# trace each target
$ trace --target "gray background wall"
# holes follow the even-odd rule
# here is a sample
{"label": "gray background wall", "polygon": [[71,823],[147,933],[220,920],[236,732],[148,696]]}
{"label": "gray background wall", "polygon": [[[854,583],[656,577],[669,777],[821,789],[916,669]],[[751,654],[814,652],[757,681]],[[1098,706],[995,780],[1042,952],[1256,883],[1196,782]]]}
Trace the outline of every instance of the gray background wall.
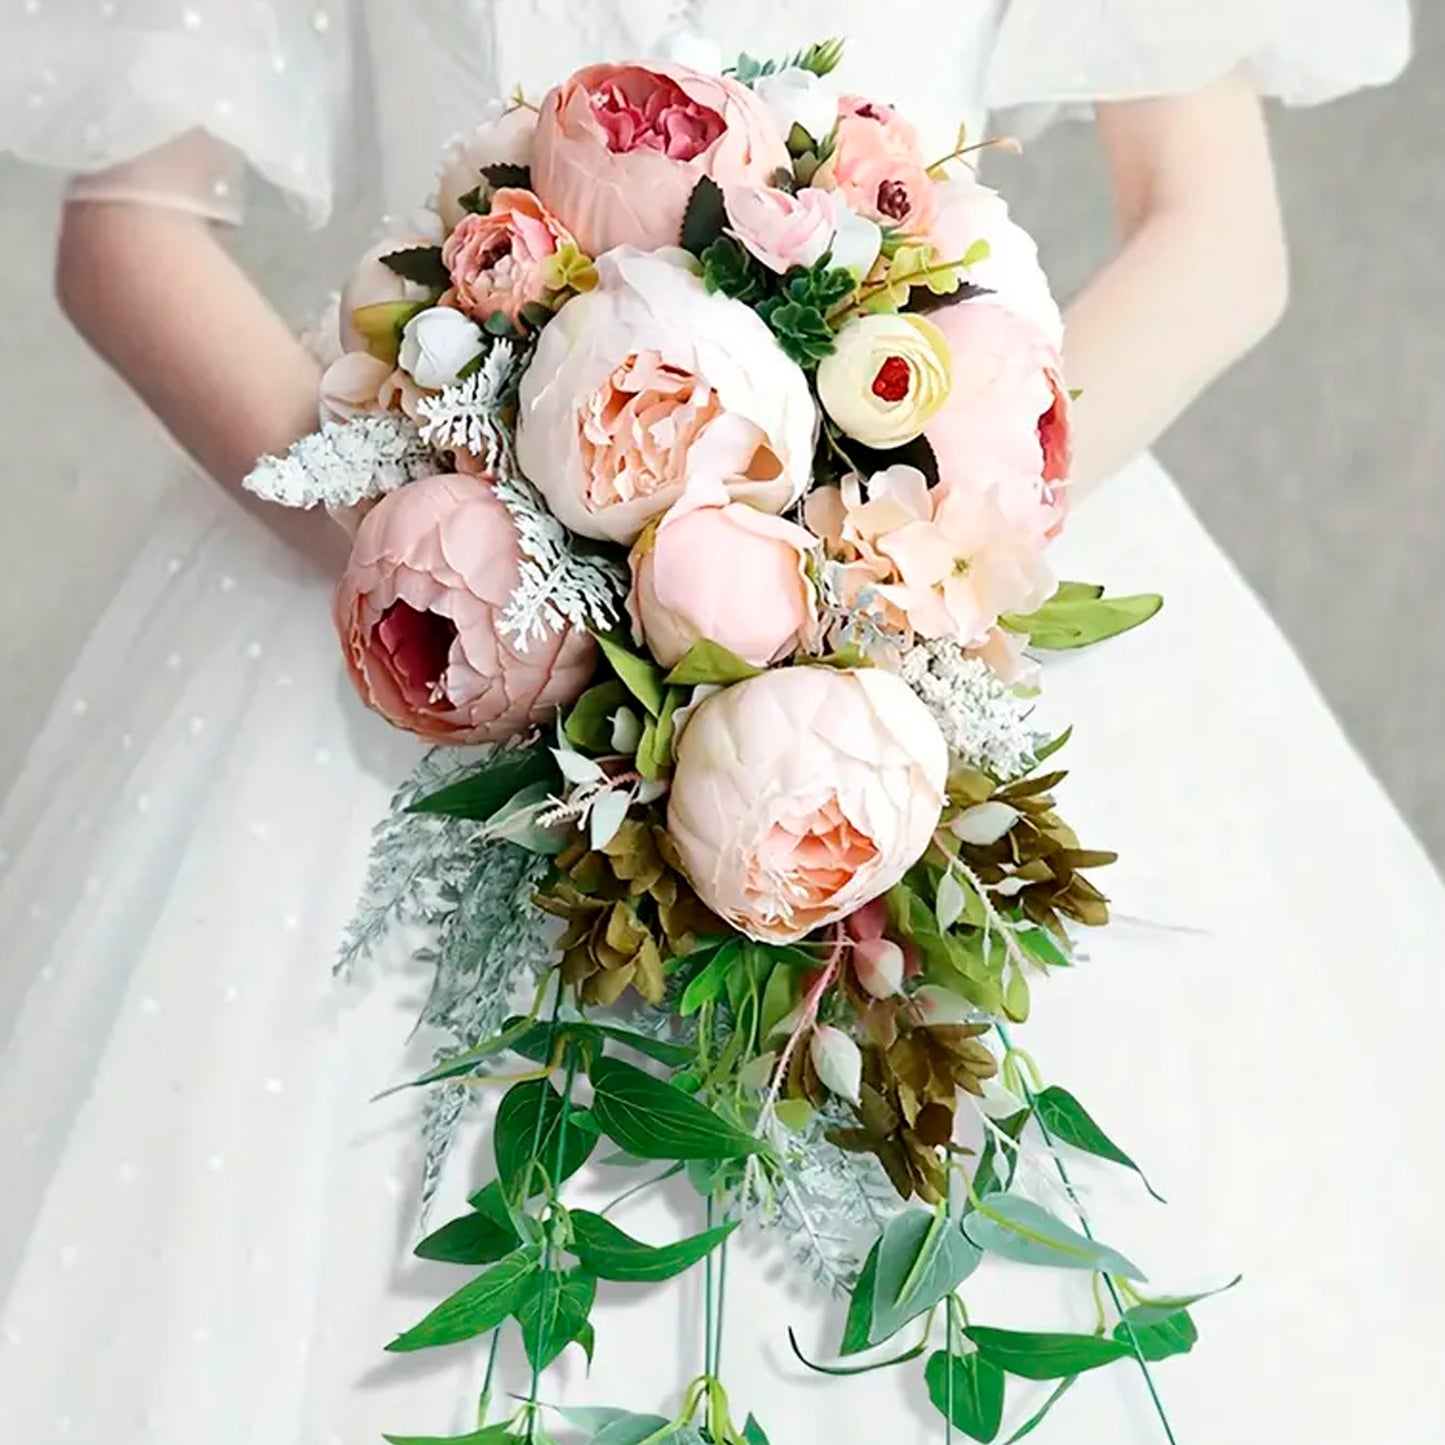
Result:
{"label": "gray background wall", "polygon": [[[1276,115],[1280,179],[1294,243],[1294,303],[1281,328],[1178,424],[1159,449],[1198,511],[1277,616],[1373,767],[1441,862],[1445,862],[1445,480],[1445,276],[1445,167],[1437,142],[1445,132],[1445,10],[1427,3],[1420,13],[1418,58],[1402,84],[1318,111]],[[68,331],[49,298],[47,272],[57,193],[54,180],[0,165],[0,429],[5,459],[0,478],[0,792],[15,770],[59,680],[129,554],[148,507],[176,470],[166,443]],[[1089,128],[1058,130],[997,178],[1040,241],[1062,291],[1073,290],[1109,244],[1108,212]],[[367,235],[372,206],[358,196],[341,215],[301,266],[243,236],[249,259],[292,309],[307,300],[302,276],[341,275]],[[1221,284],[1227,284],[1227,237],[1221,237]]]}

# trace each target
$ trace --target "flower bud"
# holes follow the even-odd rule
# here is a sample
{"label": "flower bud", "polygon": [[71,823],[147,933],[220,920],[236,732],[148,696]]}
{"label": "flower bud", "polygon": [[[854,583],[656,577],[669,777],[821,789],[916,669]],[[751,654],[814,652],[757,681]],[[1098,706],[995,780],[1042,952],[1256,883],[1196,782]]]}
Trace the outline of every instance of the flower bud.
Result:
{"label": "flower bud", "polygon": [[893,996],[900,991],[904,973],[904,954],[899,945],[891,940],[880,937],[859,942],[854,946],[853,957],[855,975],[863,989],[874,998],[885,999]]}
{"label": "flower bud", "polygon": [[440,389],[455,383],[461,370],[480,355],[484,347],[483,333],[477,323],[451,307],[437,306],[421,312],[409,320],[403,329],[399,357],[400,367],[421,386],[428,389]]}
{"label": "flower bud", "polygon": [[821,361],[817,373],[818,393],[826,412],[846,435],[866,445],[882,449],[897,448],[919,436],[947,398],[951,383],[951,359],[947,341],[932,321],[914,314],[880,314],[860,316],[848,322],[837,335],[835,351]]}
{"label": "flower bud", "polygon": [[810,1044],[811,1059],[820,1079],[829,1090],[856,1105],[860,1098],[862,1066],[861,1053],[856,1043],[846,1033],[834,1027],[821,1025],[814,1029]]}

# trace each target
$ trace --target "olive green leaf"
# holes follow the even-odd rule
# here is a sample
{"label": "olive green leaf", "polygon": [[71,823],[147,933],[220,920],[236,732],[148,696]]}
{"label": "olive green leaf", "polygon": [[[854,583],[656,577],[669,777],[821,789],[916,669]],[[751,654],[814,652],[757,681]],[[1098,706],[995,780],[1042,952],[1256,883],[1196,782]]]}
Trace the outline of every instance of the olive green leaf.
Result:
{"label": "olive green leaf", "polygon": [[670,685],[687,686],[713,684],[726,686],[758,675],[763,670],[751,665],[720,644],[705,639],[694,643],[683,657],[668,674],[666,680]]}
{"label": "olive green leaf", "polygon": [[1009,614],[1000,619],[1003,626],[1013,632],[1026,635],[1031,646],[1044,650],[1069,650],[1089,646],[1131,630],[1154,617],[1163,605],[1163,599],[1155,593],[1116,598],[1067,596],[1062,599],[1057,595],[1030,614]]}
{"label": "olive green leaf", "polygon": [[660,716],[664,701],[663,673],[654,664],[630,650],[614,638],[602,633],[593,633],[600,647],[617,677],[644,707],[652,718]]}
{"label": "olive green leaf", "polygon": [[564,727],[565,737],[577,747],[602,756],[612,752],[612,719],[617,710],[628,702],[631,693],[619,680],[611,679],[589,689],[577,700],[567,717]]}

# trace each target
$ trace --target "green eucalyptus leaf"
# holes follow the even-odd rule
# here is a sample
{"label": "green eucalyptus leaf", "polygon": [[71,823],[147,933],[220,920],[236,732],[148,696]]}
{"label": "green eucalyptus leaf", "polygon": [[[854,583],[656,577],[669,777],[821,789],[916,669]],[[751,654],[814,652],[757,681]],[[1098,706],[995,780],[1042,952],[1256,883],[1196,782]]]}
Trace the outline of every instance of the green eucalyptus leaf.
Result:
{"label": "green eucalyptus leaf", "polygon": [[1059,1333],[1024,1332],[980,1326],[967,1326],[964,1332],[986,1358],[1010,1374],[1033,1380],[1054,1380],[1077,1375],[1127,1357],[1132,1353],[1129,1346],[1102,1336]]}
{"label": "green eucalyptus leaf", "polygon": [[671,685],[685,687],[700,685],[730,685],[759,675],[763,670],[748,663],[721,645],[706,639],[692,645],[684,656],[667,675],[666,681]]}
{"label": "green eucalyptus leaf", "polygon": [[445,816],[478,821],[489,821],[524,788],[543,782],[553,787],[560,785],[560,775],[549,749],[538,746],[512,746],[496,750],[466,777],[418,800],[405,810],[410,813]]}
{"label": "green eucalyptus leaf", "polygon": [[540,1246],[529,1245],[512,1252],[431,1311],[420,1323],[394,1340],[386,1347],[389,1352],[405,1353],[463,1342],[489,1332],[497,1327],[512,1313],[540,1259]]}
{"label": "green eucalyptus leaf", "polygon": [[1057,594],[1032,614],[1009,614],[1000,620],[1008,630],[1028,636],[1030,645],[1041,650],[1070,650],[1090,646],[1129,631],[1154,617],[1163,605],[1163,599],[1154,593],[1116,598],[1060,598]]}
{"label": "green eucalyptus leaf", "polygon": [[925,1379],[931,1401],[941,1414],[969,1439],[987,1444],[996,1438],[1002,1423],[1006,1382],[1005,1371],[976,1351],[962,1357],[939,1351],[931,1355],[925,1366]]}
{"label": "green eucalyptus leaf", "polygon": [[652,1246],[634,1239],[601,1215],[583,1210],[573,1210],[570,1215],[573,1236],[568,1248],[588,1270],[602,1279],[627,1282],[660,1282],[680,1274],[702,1259],[725,1240],[739,1224],[737,1220],[665,1246]]}
{"label": "green eucalyptus leaf", "polygon": [[912,1319],[926,1313],[950,1294],[979,1267],[983,1252],[949,1220],[945,1211],[910,1209],[888,1220],[880,1240],[869,1339],[870,1347],[890,1338]]}
{"label": "green eucalyptus leaf", "polygon": [[[493,1145],[499,1181],[504,1194],[509,1198],[528,1197],[543,1192],[549,1179],[555,1188],[577,1171],[588,1158],[598,1139],[597,1125],[587,1110],[566,1102],[548,1078],[518,1082],[503,1096],[494,1122]],[[560,1172],[556,1169],[559,1139],[563,1150]]]}
{"label": "green eucalyptus leaf", "polygon": [[538,1271],[529,1278],[513,1312],[521,1332],[528,1361],[538,1371],[546,1369],[580,1334],[587,1323],[596,1297],[597,1277],[585,1269]]}
{"label": "green eucalyptus leaf", "polygon": [[979,1207],[966,1215],[962,1225],[965,1235],[981,1250],[1018,1263],[1101,1272],[1139,1281],[1146,1278],[1138,1268],[1116,1251],[1079,1233],[1040,1205],[1019,1195],[999,1194],[989,1198]]}
{"label": "green eucalyptus leaf", "polygon": [[1152,1363],[1190,1352],[1199,1338],[1197,1328],[1186,1308],[1159,1319],[1139,1320],[1134,1309],[1125,1312],[1113,1331],[1114,1339],[1132,1347],[1135,1342],[1145,1361]]}
{"label": "green eucalyptus leaf", "polygon": [[602,1131],[622,1148],[642,1158],[673,1160],[743,1157],[764,1151],[761,1142],[671,1084],[618,1059],[603,1057],[595,1062],[590,1072],[595,1092],[591,1111]]}
{"label": "green eucalyptus leaf", "polygon": [[1035,1111],[1040,1125],[1051,1139],[1127,1168],[1137,1174],[1148,1192],[1161,1203],[1165,1202],[1152,1186],[1135,1161],[1108,1137],[1074,1096],[1062,1088],[1050,1087],[1039,1093],[1034,1100]]}
{"label": "green eucalyptus leaf", "polygon": [[661,714],[665,698],[665,692],[662,671],[651,662],[631,651],[616,639],[602,633],[594,633],[598,644],[617,677],[643,706],[654,720]]}
{"label": "green eucalyptus leaf", "polygon": [[661,1416],[625,1414],[611,1421],[594,1436],[589,1445],[639,1445],[666,1430],[671,1422]]}
{"label": "green eucalyptus leaf", "polygon": [[1129,1312],[1131,1319],[1138,1324],[1146,1325],[1162,1321],[1181,1311],[1231,1290],[1242,1282],[1243,1276],[1238,1274],[1231,1281],[1213,1290],[1180,1296],[1147,1298],[1141,1298]]}

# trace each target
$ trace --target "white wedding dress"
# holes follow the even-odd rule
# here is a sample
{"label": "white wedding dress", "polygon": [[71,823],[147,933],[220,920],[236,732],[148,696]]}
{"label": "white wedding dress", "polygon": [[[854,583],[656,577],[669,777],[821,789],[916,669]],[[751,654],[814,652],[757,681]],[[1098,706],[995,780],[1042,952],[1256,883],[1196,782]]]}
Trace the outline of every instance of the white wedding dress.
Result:
{"label": "white wedding dress", "polygon": [[[0,819],[0,1440],[28,1445],[343,1445],[473,1427],[482,1360],[468,1347],[400,1360],[380,1350],[466,1276],[412,1260],[418,1186],[417,1096],[370,1097],[429,1058],[409,1033],[426,981],[403,963],[369,983],[335,984],[329,968],[362,878],[369,831],[419,750],[363,712],[345,683],[323,591],[193,482],[182,487],[87,646]],[[1092,962],[1039,988],[1025,1042],[1048,1075],[1075,1090],[1172,1203],[1156,1205],[1124,1171],[1080,1170],[1093,1225],[1171,1293],[1245,1276],[1240,1287],[1197,1310],[1201,1343],[1154,1371],[1180,1443],[1428,1445],[1442,1437],[1433,1382],[1445,1333],[1445,1251],[1441,1234],[1445,890],[1264,612],[1153,460],[1140,459],[1080,511],[1058,549],[1059,574],[1167,596],[1164,614],[1145,630],[1046,667],[1047,712],[1076,725],[1064,800],[1082,834],[1123,854],[1107,881],[1122,921],[1091,942]],[[533,92],[587,58],[653,48],[679,22],[761,55],[852,31],[848,84],[898,101],[944,138],[985,106],[1058,105],[1189,88],[1247,60],[1264,89],[1306,102],[1389,77],[1404,59],[1408,20],[1398,0],[943,0],[935,4],[652,0],[419,0],[348,7],[335,0],[8,0],[0,9],[0,142],[35,160],[94,171],[203,124],[319,217],[328,205],[347,55],[368,26],[386,172],[420,193],[439,142],[515,80]],[[723,1373],[741,1416],[751,1409],[782,1444],[942,1438],[915,1369],[836,1381],[807,1374],[788,1353],[789,1324],[814,1358],[829,1358],[839,1318],[792,1287],[763,1243],[733,1249]],[[590,1379],[576,1350],[546,1380],[547,1397],[669,1413],[702,1360],[698,1280],[604,1290]],[[1086,1376],[1034,1437],[1043,1445],[1150,1445],[1164,1438],[1137,1370],[1125,1364]],[[1044,1271],[988,1265],[968,1287],[974,1321],[1042,1329],[1089,1328],[1088,1289]],[[658,1242],[699,1225],[685,1198],[656,1194],[623,1209],[623,1227]],[[452,1159],[437,1222],[488,1174],[480,1121]],[[1006,1434],[1048,1393],[1040,1386],[1014,1392]],[[234,188],[221,176],[197,203],[224,212]]]}

